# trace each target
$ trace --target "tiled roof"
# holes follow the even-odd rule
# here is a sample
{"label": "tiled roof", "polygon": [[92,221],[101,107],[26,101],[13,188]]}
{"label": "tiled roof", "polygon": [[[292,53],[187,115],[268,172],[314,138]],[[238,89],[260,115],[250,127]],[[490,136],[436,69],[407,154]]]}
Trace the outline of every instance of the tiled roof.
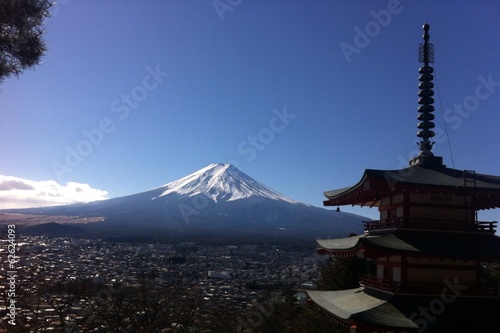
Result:
{"label": "tiled roof", "polygon": [[[432,167],[415,166],[404,169],[398,170],[366,170],[370,177],[371,177],[383,180],[388,180],[396,183],[426,185],[444,187],[462,188],[464,185],[464,171],[460,170],[443,167]],[[492,189],[500,192],[500,177],[497,176],[475,173],[476,185],[476,189]],[[472,180],[472,173],[466,173],[467,179]]]}
{"label": "tiled roof", "polygon": [[[378,194],[389,194],[397,192],[410,191],[428,191],[436,193],[455,194],[463,194],[465,189],[483,197],[478,197],[478,209],[486,209],[500,207],[500,177],[491,175],[466,173],[462,170],[453,169],[444,167],[435,167],[413,166],[404,169],[396,170],[383,170],[367,169],[358,183],[353,186],[325,192],[323,193],[333,205],[354,204],[369,205],[376,202],[376,198]],[[464,173],[466,177],[467,182],[464,181]],[[326,200],[325,204],[330,203]],[[473,181],[475,178],[475,187]]]}
{"label": "tiled roof", "polygon": [[321,239],[317,240],[317,242],[322,248],[326,249],[347,250],[352,250],[356,248],[360,245],[360,238],[364,238],[365,236],[366,235],[361,235],[359,236],[355,236],[343,238],[331,239]]}
{"label": "tiled roof", "polygon": [[317,242],[323,249],[334,251],[352,251],[361,247],[370,248],[376,248],[391,251],[418,252],[428,255],[439,255],[455,257],[480,257],[486,259],[496,259],[500,258],[500,238],[492,235],[482,235],[459,233],[399,230],[390,233],[373,235],[363,235],[337,239],[317,240]]}
{"label": "tiled roof", "polygon": [[[342,320],[357,323],[362,322],[385,328],[397,328],[406,329],[410,331],[419,330],[439,331],[496,333],[500,324],[500,318],[497,313],[500,306],[500,298],[457,298],[450,302],[442,301],[440,297],[422,297],[390,295],[360,288],[346,290],[334,291],[308,291],[308,295],[315,304],[331,315]],[[422,313],[423,308],[433,320],[427,320]],[[443,305],[437,314],[434,306],[439,303]],[[447,294],[453,291],[445,289]],[[446,296],[450,299],[451,295]]]}
{"label": "tiled roof", "polygon": [[403,315],[398,309],[388,302],[391,296],[384,294],[369,294],[362,288],[333,291],[308,291],[309,296],[315,304],[334,316],[344,320],[353,319],[360,319],[366,322],[377,324],[383,324],[391,327],[410,328],[419,328],[415,323]]}

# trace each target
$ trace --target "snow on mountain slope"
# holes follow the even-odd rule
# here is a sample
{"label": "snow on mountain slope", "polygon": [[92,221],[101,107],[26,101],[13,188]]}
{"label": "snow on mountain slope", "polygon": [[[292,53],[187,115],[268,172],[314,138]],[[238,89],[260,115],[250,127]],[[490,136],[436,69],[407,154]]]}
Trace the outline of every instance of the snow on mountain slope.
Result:
{"label": "snow on mountain slope", "polygon": [[174,193],[179,195],[192,196],[203,194],[210,198],[216,202],[224,201],[229,202],[251,197],[261,197],[296,204],[300,203],[277,192],[253,179],[230,164],[212,164],[178,180],[171,182],[159,188],[164,188],[164,192],[153,200]]}
{"label": "snow on mountain slope", "polygon": [[231,238],[234,234],[273,237],[308,237],[313,239],[335,235],[341,237],[353,233],[363,233],[362,221],[367,218],[357,215],[329,210],[305,204],[289,198],[262,184],[229,164],[212,164],[187,176],[159,187],[147,191],[105,200],[60,206],[25,209],[8,210],[4,212],[56,216],[103,217],[103,222],[91,223],[86,226],[90,232],[103,233],[136,233],[163,232],[169,235],[185,234],[208,235],[227,235]]}

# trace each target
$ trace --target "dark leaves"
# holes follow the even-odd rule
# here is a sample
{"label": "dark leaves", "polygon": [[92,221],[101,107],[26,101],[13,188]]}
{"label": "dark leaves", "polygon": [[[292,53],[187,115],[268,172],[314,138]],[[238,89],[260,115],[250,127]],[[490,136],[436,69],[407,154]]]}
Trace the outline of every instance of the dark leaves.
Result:
{"label": "dark leaves", "polygon": [[42,38],[44,32],[43,25],[45,18],[49,17],[49,12],[52,2],[45,0],[0,0],[0,82],[6,77],[13,75],[17,76],[23,71],[40,63],[41,58],[47,49],[45,43]]}

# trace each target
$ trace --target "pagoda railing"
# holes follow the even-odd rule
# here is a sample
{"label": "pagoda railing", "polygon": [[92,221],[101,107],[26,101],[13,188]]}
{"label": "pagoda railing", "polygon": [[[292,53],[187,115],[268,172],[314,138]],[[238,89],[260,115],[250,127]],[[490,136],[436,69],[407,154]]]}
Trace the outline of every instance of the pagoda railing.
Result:
{"label": "pagoda railing", "polygon": [[400,289],[400,283],[380,278],[374,276],[362,275],[360,278],[360,285],[367,287],[375,288],[381,290],[391,292],[398,292]]}
{"label": "pagoda railing", "polygon": [[480,289],[480,295],[485,296],[495,296],[500,297],[500,288],[499,286],[495,287],[490,287],[482,286]]}
{"label": "pagoda railing", "polygon": [[[408,283],[400,288],[402,293],[419,294],[433,294],[438,295],[442,293],[448,286],[443,283]],[[500,288],[496,287],[491,287],[471,285],[463,285],[463,289],[460,290],[460,294],[466,296],[481,296],[500,297]]]}
{"label": "pagoda railing", "polygon": [[367,221],[363,221],[364,227],[364,231],[367,232],[373,230],[386,229],[397,228],[403,226],[402,219],[384,219],[386,220]]}
{"label": "pagoda railing", "polygon": [[[372,276],[364,275],[360,277],[360,285],[366,288],[371,288],[392,293],[403,293],[427,295],[440,295],[447,286],[443,283],[409,283],[403,284],[400,282],[396,282]],[[500,297],[500,287],[492,287],[480,286],[479,288],[475,285],[465,285],[466,289],[461,290],[461,294],[471,296],[481,296]]]}
{"label": "pagoda railing", "polygon": [[497,221],[490,222],[480,221],[468,222],[466,225],[464,221],[437,219],[415,219],[405,220],[401,218],[393,218],[389,219],[374,221],[364,221],[364,231],[367,232],[388,229],[414,229],[448,231],[466,232],[488,234],[495,234],[496,230]]}

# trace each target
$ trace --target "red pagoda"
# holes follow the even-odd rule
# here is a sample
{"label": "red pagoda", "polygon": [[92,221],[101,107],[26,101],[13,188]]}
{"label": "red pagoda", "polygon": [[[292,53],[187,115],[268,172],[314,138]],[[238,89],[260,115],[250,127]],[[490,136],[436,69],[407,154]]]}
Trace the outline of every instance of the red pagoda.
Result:
{"label": "red pagoda", "polygon": [[372,276],[362,276],[359,288],[333,291],[308,291],[311,302],[337,323],[338,332],[364,333],[453,332],[500,332],[500,295],[498,286],[485,285],[482,272],[484,266],[500,262],[500,238],[495,236],[496,222],[477,221],[478,210],[500,208],[500,177],[476,173],[475,171],[451,169],[443,165],[442,158],[432,154],[433,144],[430,140],[434,135],[433,67],[428,65],[434,61],[434,48],[429,42],[429,24],[424,24],[424,42],[420,45],[419,59],[425,65],[419,69],[418,118],[419,155],[410,160],[408,168],[397,170],[366,170],[358,183],[350,187],[325,192],[324,206],[356,205],[378,207],[381,220],[364,223],[365,234],[341,239],[318,240],[318,253],[334,256],[357,256],[373,263],[374,269]]}

